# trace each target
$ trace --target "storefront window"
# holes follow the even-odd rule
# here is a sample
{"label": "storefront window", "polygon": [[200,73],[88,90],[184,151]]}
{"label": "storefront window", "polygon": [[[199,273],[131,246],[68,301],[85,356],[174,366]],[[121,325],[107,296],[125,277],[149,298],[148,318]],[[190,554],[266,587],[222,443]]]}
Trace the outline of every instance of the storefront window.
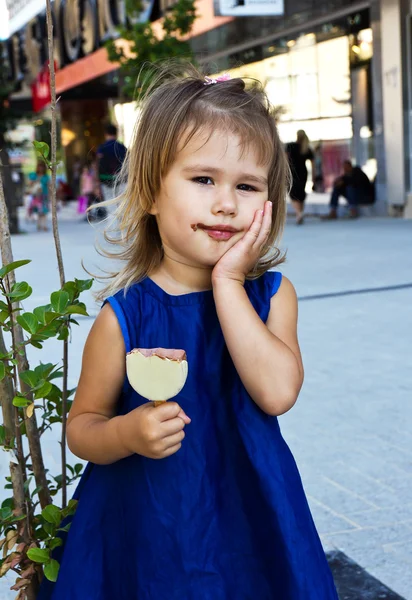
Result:
{"label": "storefront window", "polygon": [[352,139],[349,53],[349,41],[347,36],[338,37],[317,43],[315,34],[308,34],[289,41],[281,46],[274,45],[267,49],[275,54],[261,61],[244,65],[230,71],[233,76],[256,78],[262,82],[272,104],[277,107],[282,107],[279,125],[279,131],[285,142],[295,138],[297,128],[304,128],[313,140],[339,140]]}
{"label": "storefront window", "polygon": [[341,37],[317,44],[318,70],[320,113],[319,117],[343,117],[351,114],[350,79],[349,64],[349,45],[347,37]]}

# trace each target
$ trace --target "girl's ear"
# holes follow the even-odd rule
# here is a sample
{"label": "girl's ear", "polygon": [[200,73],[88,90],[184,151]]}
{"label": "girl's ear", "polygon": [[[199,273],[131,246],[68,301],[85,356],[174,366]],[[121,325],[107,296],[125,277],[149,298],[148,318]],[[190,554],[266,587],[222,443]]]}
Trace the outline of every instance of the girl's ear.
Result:
{"label": "girl's ear", "polygon": [[156,201],[153,201],[152,206],[149,208],[148,213],[151,215],[157,215],[158,213],[158,209]]}

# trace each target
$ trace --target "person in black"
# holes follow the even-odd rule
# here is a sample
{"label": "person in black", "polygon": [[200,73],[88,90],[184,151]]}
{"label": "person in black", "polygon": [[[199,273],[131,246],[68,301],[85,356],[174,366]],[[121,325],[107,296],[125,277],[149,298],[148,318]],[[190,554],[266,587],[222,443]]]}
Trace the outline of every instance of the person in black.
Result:
{"label": "person in black", "polygon": [[312,173],[314,173],[314,155],[309,143],[308,135],[302,130],[297,131],[297,141],[287,144],[286,149],[292,176],[292,186],[290,192],[290,198],[296,214],[296,223],[299,225],[303,223],[303,216],[304,202],[306,197],[306,193],[305,189],[308,175],[307,171],[306,162],[309,159],[312,163]]}
{"label": "person in black", "polygon": [[116,177],[120,171],[126,156],[127,151],[125,146],[117,140],[117,129],[115,125],[110,124],[105,127],[105,142],[98,147],[97,152],[97,166],[98,174],[101,190],[102,199],[106,201],[114,198],[115,194],[115,183]]}
{"label": "person in black", "polygon": [[343,173],[335,182],[330,201],[330,212],[324,219],[332,220],[337,218],[337,209],[340,195],[347,199],[349,206],[349,218],[358,218],[358,208],[359,204],[372,204],[374,201],[374,191],[373,186],[369,179],[359,166],[353,166],[350,160],[343,161]]}

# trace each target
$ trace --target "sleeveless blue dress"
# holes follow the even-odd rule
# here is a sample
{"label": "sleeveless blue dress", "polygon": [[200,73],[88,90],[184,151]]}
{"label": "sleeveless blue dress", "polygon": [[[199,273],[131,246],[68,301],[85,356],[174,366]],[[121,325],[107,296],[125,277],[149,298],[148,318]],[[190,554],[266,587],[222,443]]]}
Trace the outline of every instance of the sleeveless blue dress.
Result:
{"label": "sleeveless blue dress", "polygon": [[[176,400],[191,418],[182,447],[174,456],[155,461],[135,454],[111,465],[88,465],[76,492],[79,504],[63,546],[55,552],[61,566],[56,585],[44,580],[38,600],[338,600],[332,577],[307,503],[299,474],[292,455],[281,434],[277,419],[262,412],[247,393],[236,371],[224,341],[211,291],[171,296],[147,278],[130,288],[126,295],[122,291],[107,300],[117,316],[123,334],[126,349],[159,347],[184,349],[187,353],[189,372],[186,384]],[[272,296],[279,289],[281,274],[269,272],[257,280],[247,281],[245,286],[250,300],[262,320],[267,321]],[[126,379],[119,402],[118,414],[125,414],[146,401],[133,390]]]}

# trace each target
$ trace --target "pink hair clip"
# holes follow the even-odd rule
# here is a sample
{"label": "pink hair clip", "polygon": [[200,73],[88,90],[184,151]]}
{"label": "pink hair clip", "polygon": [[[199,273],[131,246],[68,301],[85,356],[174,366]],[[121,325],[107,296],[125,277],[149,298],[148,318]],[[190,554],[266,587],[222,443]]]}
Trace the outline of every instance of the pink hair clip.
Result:
{"label": "pink hair clip", "polygon": [[205,80],[204,85],[208,85],[215,84],[219,82],[222,82],[227,81],[231,79],[231,75],[229,73],[225,73],[215,78],[211,78],[207,76],[205,76]]}

